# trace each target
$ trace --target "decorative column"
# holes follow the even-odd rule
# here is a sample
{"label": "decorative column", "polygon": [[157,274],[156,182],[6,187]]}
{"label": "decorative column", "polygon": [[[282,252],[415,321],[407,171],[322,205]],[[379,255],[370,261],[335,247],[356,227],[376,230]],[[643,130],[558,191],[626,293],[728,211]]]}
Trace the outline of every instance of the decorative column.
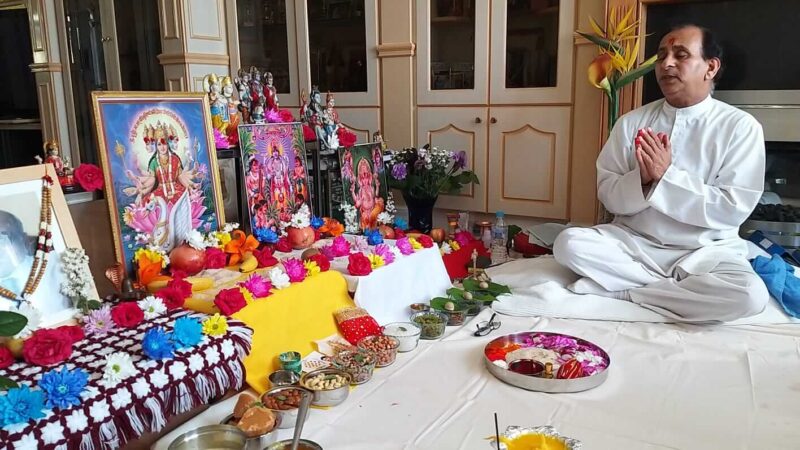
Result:
{"label": "decorative column", "polygon": [[229,74],[229,60],[224,0],[159,0],[159,10],[162,53],[157,57],[164,68],[165,84],[166,89],[172,91],[203,91],[202,82],[205,75],[210,73],[221,74]]}
{"label": "decorative column", "polygon": [[412,21],[414,4],[413,0],[378,0],[380,40],[377,50],[380,63],[381,85],[381,131],[385,140],[394,148],[408,147],[416,144],[415,139],[415,91],[413,87],[414,71],[415,44],[412,40],[413,30]]}

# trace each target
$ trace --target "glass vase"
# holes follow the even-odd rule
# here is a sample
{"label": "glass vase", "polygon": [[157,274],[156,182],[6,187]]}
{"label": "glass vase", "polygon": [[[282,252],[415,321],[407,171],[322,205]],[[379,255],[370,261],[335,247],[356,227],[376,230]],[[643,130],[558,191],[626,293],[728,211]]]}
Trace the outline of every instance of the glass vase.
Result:
{"label": "glass vase", "polygon": [[432,221],[433,209],[438,197],[415,197],[403,192],[403,197],[407,205],[409,217],[409,228],[423,233],[427,233],[431,231],[432,227]]}

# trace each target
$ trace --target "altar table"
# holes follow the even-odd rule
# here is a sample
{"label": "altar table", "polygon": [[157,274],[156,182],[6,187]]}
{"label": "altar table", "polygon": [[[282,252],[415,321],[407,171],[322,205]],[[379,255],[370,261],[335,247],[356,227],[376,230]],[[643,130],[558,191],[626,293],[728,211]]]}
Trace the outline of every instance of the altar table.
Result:
{"label": "altar table", "polygon": [[[302,435],[329,450],[420,449],[492,449],[485,438],[494,434],[493,412],[497,412],[501,430],[510,425],[531,426],[551,424],[564,435],[581,440],[585,449],[793,449],[800,443],[800,382],[796,381],[800,368],[800,327],[793,325],[767,326],[711,326],[633,323],[498,316],[503,326],[486,337],[472,337],[476,321],[486,320],[492,311],[486,310],[462,328],[448,327],[448,336],[439,341],[422,341],[415,351],[400,354],[393,366],[376,370],[372,380],[353,389],[344,404],[325,410],[312,409]],[[484,367],[482,349],[492,339],[502,335],[530,329],[563,333],[585,338],[603,347],[611,357],[610,375],[604,384],[592,390],[569,394],[547,394],[522,390],[495,379]],[[153,448],[163,450],[178,434],[218,421],[233,410],[234,398],[213,406],[160,440]],[[291,438],[292,429],[279,430],[279,438]]]}

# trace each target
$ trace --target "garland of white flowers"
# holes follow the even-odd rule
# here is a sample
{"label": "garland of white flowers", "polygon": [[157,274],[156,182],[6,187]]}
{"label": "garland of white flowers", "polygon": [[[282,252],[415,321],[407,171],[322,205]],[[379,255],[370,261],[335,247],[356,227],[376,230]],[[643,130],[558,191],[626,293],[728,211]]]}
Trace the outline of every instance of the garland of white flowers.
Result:
{"label": "garland of white flowers", "polygon": [[83,249],[79,248],[68,248],[61,254],[62,271],[65,275],[65,279],[60,286],[61,293],[72,300],[74,306],[85,312],[89,309],[89,302],[93,300],[97,302],[96,306],[99,307],[99,300],[90,298],[93,290],[94,284],[89,265],[89,258]]}
{"label": "garland of white flowers", "polygon": [[386,225],[392,225],[394,222],[396,210],[395,204],[393,199],[393,195],[391,191],[389,191],[387,197],[386,205],[385,210],[378,215],[377,220],[379,224]]}
{"label": "garland of white flowers", "polygon": [[343,201],[340,208],[344,213],[345,221],[345,233],[355,234],[360,232],[360,229],[358,221],[358,214],[357,210],[354,206],[349,204]]}

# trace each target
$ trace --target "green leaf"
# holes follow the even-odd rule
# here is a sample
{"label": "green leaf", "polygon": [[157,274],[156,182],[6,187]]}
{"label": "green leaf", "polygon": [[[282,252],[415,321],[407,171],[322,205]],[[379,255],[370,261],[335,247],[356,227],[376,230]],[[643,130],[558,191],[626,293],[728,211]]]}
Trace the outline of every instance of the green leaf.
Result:
{"label": "green leaf", "polygon": [[20,332],[24,328],[28,321],[26,317],[18,313],[7,311],[0,311],[0,336],[13,336]]}
{"label": "green leaf", "polygon": [[455,300],[460,301],[464,300],[464,291],[460,289],[454,287],[449,289],[446,292],[451,299]]}
{"label": "green leaf", "polygon": [[644,62],[638,67],[622,76],[616,81],[614,86],[616,89],[620,89],[655,69],[655,65],[656,55]]}
{"label": "green leaf", "polygon": [[102,304],[100,301],[96,300],[89,300],[88,303],[88,308],[91,310],[98,310],[102,308]]}
{"label": "green leaf", "polygon": [[511,289],[507,286],[492,282],[489,282],[488,292],[489,292],[495,295],[511,294]]}
{"label": "green leaf", "polygon": [[618,51],[622,51],[622,48],[617,44],[602,37],[598,36],[594,34],[586,33],[579,31],[575,32],[601,48],[608,49],[614,49]]}
{"label": "green leaf", "polygon": [[478,291],[480,290],[479,283],[478,281],[472,278],[467,278],[462,281],[462,284],[464,288],[464,289],[471,292]]}
{"label": "green leaf", "polygon": [[6,377],[0,377],[0,391],[9,390],[7,389],[15,388],[19,387],[17,383],[14,381]]}
{"label": "green leaf", "polygon": [[431,308],[435,309],[436,310],[445,310],[445,309],[444,305],[449,302],[451,302],[456,303],[454,302],[450,298],[440,297],[435,297],[437,298],[433,298],[430,302]]}
{"label": "green leaf", "polygon": [[483,291],[479,291],[481,292],[477,292],[473,293],[473,300],[477,301],[486,302],[492,302],[498,300],[495,296],[490,293]]}

